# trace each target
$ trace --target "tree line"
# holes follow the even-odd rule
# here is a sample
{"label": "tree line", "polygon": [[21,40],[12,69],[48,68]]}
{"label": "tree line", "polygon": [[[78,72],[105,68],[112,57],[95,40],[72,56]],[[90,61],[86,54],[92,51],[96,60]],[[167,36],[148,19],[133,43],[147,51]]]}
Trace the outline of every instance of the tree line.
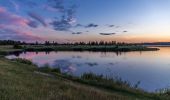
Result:
{"label": "tree line", "polygon": [[[36,41],[36,42],[29,43],[22,41],[7,40],[0,40],[0,45],[132,45],[132,43],[119,42],[113,41],[107,42],[109,41],[96,41],[82,42],[72,42],[74,43],[70,42],[64,43],[59,43],[54,41],[52,42],[48,41],[42,42],[44,43],[40,42]],[[136,45],[134,42],[133,45]]]}
{"label": "tree line", "polygon": [[0,45],[23,45],[28,43],[20,41],[8,40],[0,40]]}

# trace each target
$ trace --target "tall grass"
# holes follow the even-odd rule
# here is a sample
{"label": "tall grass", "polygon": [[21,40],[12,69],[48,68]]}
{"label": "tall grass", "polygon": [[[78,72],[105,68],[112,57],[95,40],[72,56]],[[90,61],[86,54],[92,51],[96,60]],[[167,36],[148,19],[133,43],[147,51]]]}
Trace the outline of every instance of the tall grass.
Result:
{"label": "tall grass", "polygon": [[80,78],[84,80],[90,81],[95,83],[106,84],[110,85],[113,84],[118,84],[116,85],[131,87],[130,83],[128,81],[124,81],[120,78],[114,78],[116,79],[112,78],[109,78],[105,77],[102,75],[97,75],[93,73],[84,73]]}
{"label": "tall grass", "polygon": [[143,93],[144,91],[138,88],[139,82],[136,83],[138,84],[133,85],[128,82],[129,81],[124,81],[120,78],[111,78],[105,77],[102,75],[97,75],[93,73],[85,73],[83,74],[79,77],[73,76],[66,73],[61,73],[61,70],[58,68],[53,68],[49,67],[49,65],[48,64],[43,67],[39,68],[39,71],[55,75],[60,77],[66,79],[80,83],[93,86],[100,88],[106,89],[108,90],[112,90],[110,91],[114,90],[122,92],[127,92],[125,93],[131,92],[135,93],[136,92],[141,92]]}
{"label": "tall grass", "polygon": [[160,97],[159,96],[154,94],[150,94],[139,88],[138,87],[140,83],[141,82],[137,82],[137,83],[133,85],[128,82],[129,81],[124,81],[120,78],[109,78],[105,77],[102,75],[97,75],[93,73],[85,73],[83,74],[79,77],[73,76],[66,73],[62,73],[60,72],[59,74],[58,70],[60,69],[57,69],[57,72],[53,70],[49,67],[43,67],[45,68],[41,67],[43,68],[39,68],[39,71],[42,71],[49,74],[56,76],[58,78],[60,77],[62,79],[72,81],[76,83],[83,84],[87,86],[90,86],[95,87],[104,91],[110,91],[114,93],[115,92],[127,95],[132,95],[138,98],[142,98],[144,97],[151,98],[156,98],[153,100],[159,100]]}
{"label": "tall grass", "polygon": [[45,64],[45,65],[37,69],[39,70],[39,71],[47,73],[57,73],[61,74],[61,72],[60,68],[51,68],[49,64]]}
{"label": "tall grass", "polygon": [[33,62],[27,59],[21,58],[16,58],[11,60],[14,61],[25,64],[30,65],[35,65]]}

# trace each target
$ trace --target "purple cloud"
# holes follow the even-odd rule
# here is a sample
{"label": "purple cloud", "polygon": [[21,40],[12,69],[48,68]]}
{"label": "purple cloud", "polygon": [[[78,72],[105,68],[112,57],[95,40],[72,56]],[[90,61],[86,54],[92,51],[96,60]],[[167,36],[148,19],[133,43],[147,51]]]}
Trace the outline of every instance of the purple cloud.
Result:
{"label": "purple cloud", "polygon": [[65,19],[65,16],[63,16],[61,20],[58,21],[56,20],[49,24],[53,25],[54,29],[58,31],[68,31],[72,26],[69,22],[69,20]]}
{"label": "purple cloud", "polygon": [[60,31],[69,31],[69,29],[73,27],[73,23],[77,22],[76,21],[75,16],[75,7],[77,6],[74,6],[70,7],[66,12],[66,16],[64,12],[63,17],[62,15],[61,20],[57,20],[57,19],[50,23],[54,28],[55,30]]}
{"label": "purple cloud", "polygon": [[98,33],[101,35],[115,35],[117,33]]}
{"label": "purple cloud", "polygon": [[99,25],[91,23],[86,26],[85,27],[87,28],[98,27]]}
{"label": "purple cloud", "polygon": [[72,5],[69,9],[67,9],[66,13],[67,11],[67,19],[70,24],[75,23],[73,22],[77,22],[76,21],[75,15],[76,11],[75,9],[78,7],[76,5]]}
{"label": "purple cloud", "polygon": [[[51,7],[55,9],[57,10],[55,11],[64,12],[65,11],[64,2],[64,0],[48,0],[48,4],[50,7],[51,10]],[[49,7],[48,6],[48,8],[49,8]]]}
{"label": "purple cloud", "polygon": [[0,7],[0,24],[4,24],[15,25],[26,26],[28,22],[29,21],[19,16],[12,14],[5,9],[6,8]]}
{"label": "purple cloud", "polygon": [[71,34],[82,34],[82,32],[74,32]]}
{"label": "purple cloud", "polygon": [[55,19],[54,20],[54,21],[50,23],[54,28],[54,30],[59,31],[69,31],[70,28],[74,27],[73,25],[76,21],[75,15],[77,6],[75,5],[65,6],[64,4],[64,0],[49,0],[48,5],[49,6],[45,6],[49,9],[50,7],[50,10],[57,11],[63,16],[59,19],[61,20]]}
{"label": "purple cloud", "polygon": [[38,27],[38,23],[36,21],[30,20],[25,18],[11,13],[4,8],[2,7],[0,7],[0,39],[5,39],[20,40],[29,41],[38,40],[42,40],[41,38],[36,36],[30,31],[26,30],[22,30],[22,28],[29,28],[26,26],[28,26],[32,28],[36,28]]}
{"label": "purple cloud", "polygon": [[114,27],[116,25],[108,25],[108,27]]}
{"label": "purple cloud", "polygon": [[[23,17],[13,14],[7,11],[5,8],[1,7],[0,8],[0,22],[1,26],[2,24],[7,26],[12,25],[16,25],[22,27],[29,26],[33,28],[37,28],[38,27],[38,23],[35,21],[23,18]],[[46,25],[42,20],[42,19],[37,16],[38,17],[35,17],[40,19],[40,21],[42,21],[44,25]]]}
{"label": "purple cloud", "polygon": [[47,25],[45,21],[42,16],[41,16],[38,14],[34,12],[28,12],[28,15],[42,24],[42,25],[46,27]]}
{"label": "purple cloud", "polygon": [[35,21],[31,21],[31,19],[28,23],[29,26],[33,28],[37,28],[38,27],[38,23]]}

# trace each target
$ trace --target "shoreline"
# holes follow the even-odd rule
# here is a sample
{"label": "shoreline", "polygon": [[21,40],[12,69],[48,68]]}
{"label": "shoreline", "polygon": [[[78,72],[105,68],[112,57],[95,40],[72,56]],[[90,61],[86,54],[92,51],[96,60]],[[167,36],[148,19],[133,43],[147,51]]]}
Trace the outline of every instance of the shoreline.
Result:
{"label": "shoreline", "polygon": [[15,48],[11,45],[0,45],[0,48],[4,48],[1,50],[0,49],[0,54],[6,55],[8,54],[24,52],[30,51],[35,52],[42,51],[46,52],[47,50],[47,52],[52,51],[77,51],[84,52],[82,51],[97,52],[125,52],[142,51],[157,51],[161,49],[154,47],[149,47],[140,45],[136,46],[132,45],[128,46],[117,46],[119,47],[113,46],[99,46],[101,45],[94,46],[80,45],[76,46],[72,45],[73,46],[63,45],[53,46],[37,45],[22,45],[18,47],[20,48]]}
{"label": "shoreline", "polygon": [[[7,98],[24,98],[27,100],[31,98],[36,99],[41,97],[50,99],[51,98],[55,99],[57,94],[57,98],[63,98],[73,100],[108,100],[123,100],[137,100],[135,99],[143,100],[147,99],[148,100],[168,100],[170,97],[163,93],[151,93],[140,90],[137,89],[137,84],[136,86],[128,83],[127,81],[122,81],[121,79],[117,81],[115,80],[106,78],[99,75],[91,74],[87,73],[80,77],[80,78],[65,74],[61,74],[60,70],[56,69],[52,69],[48,68],[42,69],[37,68],[31,61],[21,59],[15,60],[10,60],[6,58],[5,59],[5,55],[1,55],[0,60],[0,65],[1,71],[0,69],[1,79],[5,78],[6,79],[1,81],[0,89],[3,88],[5,92],[3,92],[0,96],[5,99],[4,95],[7,95],[6,99]],[[8,47],[5,51],[18,51],[16,50]],[[19,89],[23,93],[17,93]],[[82,98],[85,96],[89,97],[85,99]],[[51,95],[47,95],[47,93],[52,93]],[[36,95],[32,94],[33,90]],[[60,90],[60,93],[56,92]],[[69,90],[69,94],[67,94],[68,92]],[[13,94],[17,94],[17,96],[15,95]],[[5,48],[2,49],[5,50]],[[8,94],[6,94],[7,91]],[[22,49],[17,49],[20,50]],[[7,54],[10,52],[6,53]],[[96,92],[99,91],[101,92]],[[117,99],[112,99],[115,98]]]}

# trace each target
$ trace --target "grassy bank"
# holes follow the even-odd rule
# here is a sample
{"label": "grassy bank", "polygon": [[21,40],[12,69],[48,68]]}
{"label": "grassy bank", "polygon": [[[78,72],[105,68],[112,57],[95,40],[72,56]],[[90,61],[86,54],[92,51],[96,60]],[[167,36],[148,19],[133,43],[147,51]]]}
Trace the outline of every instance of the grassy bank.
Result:
{"label": "grassy bank", "polygon": [[124,98],[127,96],[121,96],[112,94],[108,92],[104,92],[100,90],[93,88],[74,83],[68,80],[66,80],[59,78],[54,78],[44,75],[36,73],[35,72],[36,68],[33,66],[18,63],[9,61],[3,58],[0,58],[0,69],[1,67],[0,74],[0,80],[1,84],[0,85],[0,99],[3,100],[50,100],[54,99],[63,100],[88,100],[89,97],[93,100],[100,100],[116,98]]}
{"label": "grassy bank", "polygon": [[18,53],[23,51],[23,49],[17,49],[15,48],[11,45],[6,45],[2,46],[1,44],[0,49],[0,55],[5,55],[13,53]]}
{"label": "grassy bank", "polygon": [[168,98],[166,97],[160,97],[159,95],[155,94],[151,94],[144,92],[135,90],[128,88],[122,88],[125,86],[121,86],[112,84],[113,88],[109,89],[99,86],[99,84],[102,85],[100,81],[99,82],[99,83],[90,84],[90,79],[81,79],[83,80],[77,79],[72,77],[72,78],[65,77],[59,74],[54,76],[55,77],[37,71],[39,70],[34,65],[26,64],[21,63],[16,61],[11,61],[4,58],[0,58],[0,89],[0,96],[1,100],[32,100],[49,100],[53,99],[64,100],[137,100],[135,99],[142,100],[158,100],[162,98],[162,100],[168,100]]}

